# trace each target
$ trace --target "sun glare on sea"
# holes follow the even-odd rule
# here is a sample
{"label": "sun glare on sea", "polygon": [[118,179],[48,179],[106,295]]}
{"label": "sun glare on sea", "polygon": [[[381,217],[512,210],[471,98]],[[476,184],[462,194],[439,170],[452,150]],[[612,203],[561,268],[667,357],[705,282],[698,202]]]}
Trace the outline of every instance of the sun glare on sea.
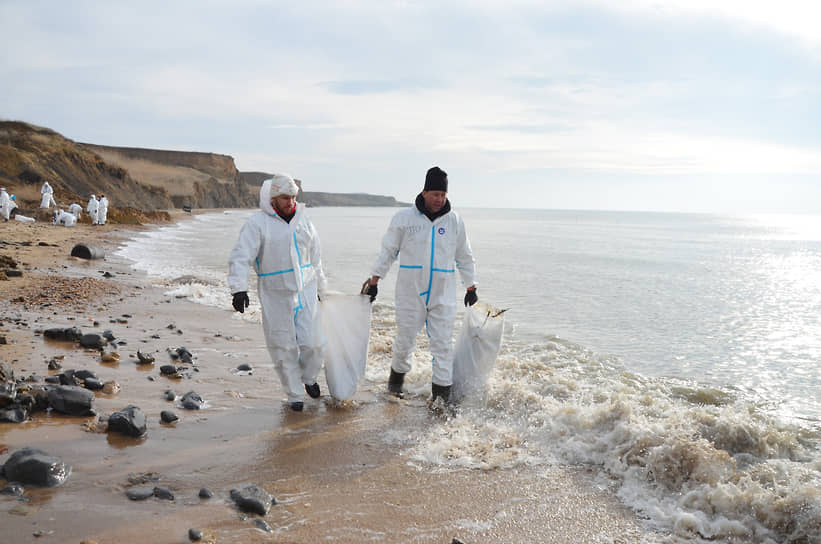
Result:
{"label": "sun glare on sea", "polygon": [[769,230],[773,238],[777,239],[792,240],[821,241],[821,215],[776,214],[759,214],[748,217],[756,227],[764,228]]}

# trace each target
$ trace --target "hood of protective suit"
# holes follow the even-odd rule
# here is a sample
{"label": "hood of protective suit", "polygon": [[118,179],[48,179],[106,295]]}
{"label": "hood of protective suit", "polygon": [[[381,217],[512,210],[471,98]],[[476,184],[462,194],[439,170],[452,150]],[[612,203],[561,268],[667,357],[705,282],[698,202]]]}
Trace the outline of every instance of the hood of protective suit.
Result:
{"label": "hood of protective suit", "polygon": [[[298,187],[291,177],[286,175],[275,175],[275,177],[264,180],[260,188],[259,201],[259,206],[262,211],[269,215],[277,216],[276,212],[271,204],[271,198],[283,194],[287,194],[295,197],[298,191]],[[272,186],[274,190],[272,193]]]}
{"label": "hood of protective suit", "polygon": [[270,195],[271,185],[273,181],[271,178],[264,180],[260,189],[259,202],[259,206],[262,211],[269,215],[276,215],[275,211],[272,206],[270,201],[271,199]]}

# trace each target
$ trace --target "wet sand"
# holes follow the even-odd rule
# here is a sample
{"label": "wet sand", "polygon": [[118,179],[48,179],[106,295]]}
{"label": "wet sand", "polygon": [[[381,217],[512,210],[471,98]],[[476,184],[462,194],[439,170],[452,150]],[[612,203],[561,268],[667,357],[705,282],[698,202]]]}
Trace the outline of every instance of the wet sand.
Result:
{"label": "wet sand", "polygon": [[[584,467],[559,466],[485,470],[421,468],[406,457],[407,446],[384,438],[395,428],[420,430],[449,423],[429,412],[423,399],[396,400],[383,393],[380,384],[365,383],[353,401],[341,405],[324,395],[318,400],[308,399],[303,414],[290,411],[265,349],[261,326],[235,319],[227,299],[225,311],[165,295],[111,252],[131,234],[120,225],[64,227],[0,223],[0,241],[33,243],[28,246],[0,244],[0,253],[23,263],[24,276],[0,282],[0,333],[8,343],[0,347],[0,360],[12,364],[17,378],[60,373],[46,369],[50,358],[62,356],[62,369],[91,369],[102,381],[115,380],[122,386],[119,394],[96,393],[95,408],[103,416],[132,404],[141,407],[148,419],[148,435],[138,439],[89,430],[95,419],[39,412],[24,424],[0,423],[0,464],[21,447],[38,447],[72,465],[72,474],[63,485],[50,489],[27,489],[24,501],[0,495],[3,542],[188,543],[188,528],[202,529],[205,542],[450,542],[455,538],[468,543],[553,542],[662,542],[608,491],[594,483]],[[107,329],[127,344],[117,347],[120,363],[102,363],[99,352],[45,339],[36,330],[72,326],[100,334]],[[240,513],[229,498],[230,490],[250,483],[265,488],[278,502],[264,518],[270,533],[255,525],[260,516]],[[130,501],[124,492],[141,477],[173,491],[175,500]],[[160,376],[159,366],[172,361],[166,350],[183,346],[194,355],[194,363],[180,380]],[[187,411],[164,397],[169,388],[179,396],[193,390],[208,402],[204,410]],[[69,256],[76,242],[98,243],[106,248],[106,259],[87,261]],[[180,418],[175,424],[161,425],[159,412],[172,409]],[[155,355],[154,365],[137,365],[136,350]],[[215,493],[212,499],[199,499],[198,493],[203,486]],[[235,371],[242,362],[254,367],[251,374]]]}

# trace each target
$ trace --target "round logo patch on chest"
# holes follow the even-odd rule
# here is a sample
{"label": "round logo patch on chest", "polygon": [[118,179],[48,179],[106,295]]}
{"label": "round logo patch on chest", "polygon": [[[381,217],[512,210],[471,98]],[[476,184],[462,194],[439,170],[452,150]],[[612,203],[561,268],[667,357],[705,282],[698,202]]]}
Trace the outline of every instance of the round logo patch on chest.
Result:
{"label": "round logo patch on chest", "polygon": [[446,231],[444,227],[440,227],[438,230],[438,232],[440,235],[444,235]]}

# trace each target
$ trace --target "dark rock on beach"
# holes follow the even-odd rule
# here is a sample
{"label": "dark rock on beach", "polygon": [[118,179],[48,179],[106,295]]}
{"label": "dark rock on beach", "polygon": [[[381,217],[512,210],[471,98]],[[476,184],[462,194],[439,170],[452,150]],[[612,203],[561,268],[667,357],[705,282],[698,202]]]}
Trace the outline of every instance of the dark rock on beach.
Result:
{"label": "dark rock on beach", "polygon": [[95,349],[102,349],[109,343],[102,335],[94,333],[84,334],[79,340],[80,345],[86,348]]}
{"label": "dark rock on beach", "polygon": [[155,361],[155,359],[152,355],[143,353],[139,349],[136,353],[139,364],[153,364]]}
{"label": "dark rock on beach", "polygon": [[43,331],[43,336],[48,339],[62,341],[67,341],[74,342],[80,340],[84,333],[77,327],[72,327],[70,328],[53,328]]}
{"label": "dark rock on beach", "polygon": [[63,385],[49,389],[48,398],[49,406],[56,411],[67,415],[76,416],[82,416],[95,415],[96,413],[93,409],[94,395],[92,392],[77,386]]}
{"label": "dark rock on beach", "polygon": [[199,498],[208,499],[212,498],[213,496],[213,492],[206,488],[201,488],[198,494]]}
{"label": "dark rock on beach", "polygon": [[169,389],[165,392],[165,396],[166,400],[170,401],[174,401],[176,398],[176,394],[173,390]]}
{"label": "dark rock on beach", "polygon": [[30,414],[30,411],[27,407],[17,404],[1,409],[0,410],[0,422],[13,423],[22,423],[27,420]]}
{"label": "dark rock on beach", "polygon": [[7,382],[14,380],[14,372],[11,366],[4,362],[0,362],[0,381]]}
{"label": "dark rock on beach", "polygon": [[153,491],[154,491],[154,496],[160,499],[165,500],[169,500],[174,501],[174,496],[173,492],[169,489],[165,487],[155,487]]}
{"label": "dark rock on beach", "polygon": [[147,431],[146,416],[140,408],[133,405],[129,405],[124,409],[111,415],[108,420],[108,431],[115,432],[133,437],[142,437]]}
{"label": "dark rock on beach", "polygon": [[194,542],[199,541],[202,539],[203,535],[202,531],[192,528],[188,530],[188,536],[190,541]]}
{"label": "dark rock on beach", "polygon": [[184,394],[181,400],[181,406],[186,409],[191,410],[198,410],[202,408],[205,402],[200,395],[193,391]]}
{"label": "dark rock on beach", "polygon": [[163,410],[160,415],[160,419],[162,423],[169,424],[178,421],[179,417],[175,413],[171,411]]}
{"label": "dark rock on beach", "polygon": [[270,526],[264,519],[260,518],[256,518],[254,521],[255,526],[259,529],[267,533],[273,533],[273,529]]}
{"label": "dark rock on beach", "polygon": [[133,487],[135,488],[130,488],[125,491],[127,497],[131,500],[135,501],[144,500],[154,496],[154,487]]}
{"label": "dark rock on beach", "polygon": [[18,497],[22,497],[24,493],[24,487],[17,483],[11,483],[0,489],[0,495],[13,496]]}
{"label": "dark rock on beach", "polygon": [[0,382],[0,407],[4,407],[14,403],[17,395],[17,384],[11,380]]}
{"label": "dark rock on beach", "polygon": [[172,359],[177,360],[177,359],[184,363],[189,364],[193,363],[193,356],[187,348],[183,347],[173,349],[169,349],[168,352]]}
{"label": "dark rock on beach", "polygon": [[62,484],[68,477],[71,471],[71,467],[66,465],[62,460],[38,449],[32,448],[24,448],[13,453],[3,466],[2,475],[8,482],[16,482],[25,486],[52,487]]}
{"label": "dark rock on beach", "polygon": [[276,503],[275,499],[265,490],[257,486],[252,485],[248,485],[240,489],[231,489],[230,494],[231,498],[242,512],[255,513],[263,516],[268,513],[272,505]]}
{"label": "dark rock on beach", "polygon": [[160,374],[167,376],[178,376],[178,370],[176,365],[169,364],[167,365],[162,365],[160,368]]}

